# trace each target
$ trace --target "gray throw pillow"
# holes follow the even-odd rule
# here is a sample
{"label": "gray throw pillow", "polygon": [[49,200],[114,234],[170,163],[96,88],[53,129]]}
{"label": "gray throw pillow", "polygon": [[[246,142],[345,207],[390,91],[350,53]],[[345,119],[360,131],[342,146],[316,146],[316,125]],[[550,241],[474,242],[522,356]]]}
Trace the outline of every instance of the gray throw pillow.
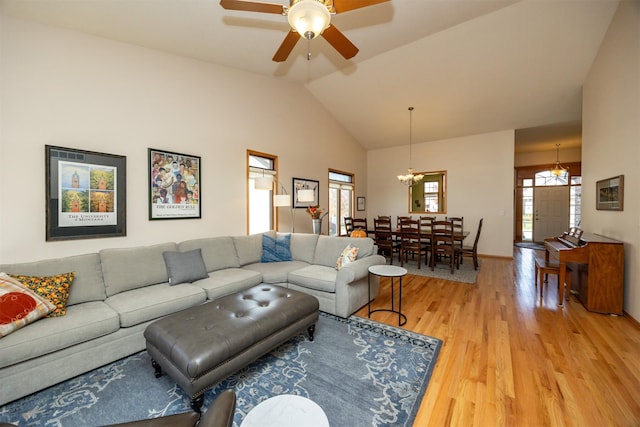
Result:
{"label": "gray throw pillow", "polygon": [[209,277],[201,253],[201,249],[184,252],[166,251],[163,254],[169,279],[169,285],[175,285],[186,282],[191,283],[195,281]]}

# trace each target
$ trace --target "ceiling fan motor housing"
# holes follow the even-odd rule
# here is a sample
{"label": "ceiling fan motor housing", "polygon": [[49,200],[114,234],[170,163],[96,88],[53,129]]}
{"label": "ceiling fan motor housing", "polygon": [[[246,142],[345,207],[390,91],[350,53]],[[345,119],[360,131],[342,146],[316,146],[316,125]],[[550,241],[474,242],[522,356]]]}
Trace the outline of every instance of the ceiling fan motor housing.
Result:
{"label": "ceiling fan motor housing", "polygon": [[287,16],[290,26],[303,37],[310,40],[321,34],[330,24],[330,13],[324,1],[320,0],[294,0],[291,6],[288,10]]}

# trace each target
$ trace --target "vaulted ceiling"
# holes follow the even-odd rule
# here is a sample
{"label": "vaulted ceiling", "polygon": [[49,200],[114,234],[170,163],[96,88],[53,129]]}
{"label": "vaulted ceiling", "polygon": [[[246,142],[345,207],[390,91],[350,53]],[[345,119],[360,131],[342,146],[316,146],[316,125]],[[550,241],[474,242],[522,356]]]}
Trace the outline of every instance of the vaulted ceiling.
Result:
{"label": "vaulted ceiling", "polygon": [[[583,83],[618,4],[617,0],[397,0],[332,16],[332,23],[361,50],[355,58],[346,61],[322,38],[298,42],[286,63],[275,63],[270,60],[289,29],[285,16],[224,10],[216,0],[0,0],[0,10],[3,14],[70,29],[306,85],[309,90],[366,149],[405,145],[409,142],[409,106],[414,106],[412,139],[413,143],[518,128],[526,151],[551,148],[559,136],[570,145],[580,143],[581,93]],[[286,0],[272,0],[271,3],[287,4]]]}

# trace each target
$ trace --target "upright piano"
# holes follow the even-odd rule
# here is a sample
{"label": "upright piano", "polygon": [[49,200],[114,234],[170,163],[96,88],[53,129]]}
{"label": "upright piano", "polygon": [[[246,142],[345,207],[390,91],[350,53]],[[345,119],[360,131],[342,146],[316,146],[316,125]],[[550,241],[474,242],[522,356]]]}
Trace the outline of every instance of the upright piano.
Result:
{"label": "upright piano", "polygon": [[545,257],[547,261],[557,262],[560,270],[558,280],[564,280],[567,266],[571,269],[571,291],[588,310],[593,312],[623,315],[624,269],[624,246],[623,242],[612,239],[599,235],[585,232],[580,235],[573,233],[566,232],[561,236],[545,239]]}

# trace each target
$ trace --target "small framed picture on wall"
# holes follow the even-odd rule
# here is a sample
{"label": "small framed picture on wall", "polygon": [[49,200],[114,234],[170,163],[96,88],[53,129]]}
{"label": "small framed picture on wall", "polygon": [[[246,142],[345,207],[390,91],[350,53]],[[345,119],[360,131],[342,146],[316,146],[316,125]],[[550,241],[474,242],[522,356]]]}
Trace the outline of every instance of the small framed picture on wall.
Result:
{"label": "small framed picture on wall", "polygon": [[366,209],[365,206],[365,197],[357,197],[357,211],[363,211]]}

